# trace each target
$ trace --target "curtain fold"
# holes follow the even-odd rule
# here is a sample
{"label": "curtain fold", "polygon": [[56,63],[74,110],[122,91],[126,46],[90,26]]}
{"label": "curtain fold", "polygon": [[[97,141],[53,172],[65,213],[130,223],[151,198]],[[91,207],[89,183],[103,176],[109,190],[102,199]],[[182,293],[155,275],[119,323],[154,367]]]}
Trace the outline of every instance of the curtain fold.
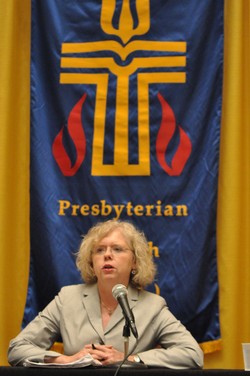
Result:
{"label": "curtain fold", "polygon": [[249,36],[249,0],[236,1],[225,1],[224,85],[223,90],[223,106],[219,178],[218,215],[218,256],[220,299],[220,316],[223,345],[223,350],[207,356],[205,364],[206,368],[243,368],[241,342],[250,342],[250,261],[249,218],[250,170],[249,141],[250,137],[249,118],[250,113],[249,98],[249,62]]}
{"label": "curtain fold", "polygon": [[0,67],[0,191],[0,294],[0,365],[7,364],[6,354],[9,340],[19,332],[25,303],[29,266],[29,132],[29,59],[30,37],[30,0],[0,0],[0,18],[1,22],[0,35],[0,54],[1,58]]}
{"label": "curtain fold", "polygon": [[[221,351],[206,355],[205,368],[243,368],[241,342],[250,342],[250,260],[249,215],[250,174],[249,169],[249,139],[250,135],[249,120],[250,111],[249,100],[250,81],[249,74],[249,0],[225,0],[225,40],[223,106],[221,140],[218,209],[218,256],[220,299],[220,316],[223,347]],[[1,0],[0,5],[1,26],[0,31],[0,73],[1,77],[0,94],[0,248],[0,292],[1,296],[0,305],[0,365],[7,364],[7,351],[9,340],[19,332],[25,303],[29,266],[29,94],[30,20],[30,0]]]}

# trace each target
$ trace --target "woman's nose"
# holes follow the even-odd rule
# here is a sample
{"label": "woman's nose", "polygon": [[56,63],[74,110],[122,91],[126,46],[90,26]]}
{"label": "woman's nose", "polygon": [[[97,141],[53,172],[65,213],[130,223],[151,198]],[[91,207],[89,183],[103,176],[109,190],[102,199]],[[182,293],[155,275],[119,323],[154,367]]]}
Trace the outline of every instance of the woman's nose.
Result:
{"label": "woman's nose", "polygon": [[114,255],[113,254],[111,247],[107,247],[105,251],[105,252],[104,256],[108,258],[109,258]]}

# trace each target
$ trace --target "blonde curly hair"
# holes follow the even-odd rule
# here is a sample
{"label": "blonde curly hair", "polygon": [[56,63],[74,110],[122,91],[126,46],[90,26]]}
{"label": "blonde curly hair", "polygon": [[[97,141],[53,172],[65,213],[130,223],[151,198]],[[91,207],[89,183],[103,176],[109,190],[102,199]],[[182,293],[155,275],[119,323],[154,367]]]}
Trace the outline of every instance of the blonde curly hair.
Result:
{"label": "blonde curly hair", "polygon": [[143,232],[139,231],[131,222],[112,219],[105,222],[101,222],[92,227],[84,237],[80,245],[79,251],[77,253],[76,264],[84,281],[88,284],[95,283],[97,279],[94,273],[92,261],[92,252],[94,248],[100,241],[102,239],[115,230],[119,229],[125,238],[135,257],[136,269],[133,275],[131,272],[130,283],[139,288],[143,288],[153,282],[156,273],[156,269],[151,252],[149,248],[147,240]]}

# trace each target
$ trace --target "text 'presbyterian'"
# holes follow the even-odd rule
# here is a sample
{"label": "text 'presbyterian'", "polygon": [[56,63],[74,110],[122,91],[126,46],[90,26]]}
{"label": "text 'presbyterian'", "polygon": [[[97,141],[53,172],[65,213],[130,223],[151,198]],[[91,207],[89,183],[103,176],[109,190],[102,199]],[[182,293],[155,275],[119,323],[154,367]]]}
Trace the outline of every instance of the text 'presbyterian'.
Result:
{"label": "text 'presbyterian'", "polygon": [[110,204],[105,201],[107,200],[101,200],[97,203],[92,205],[86,204],[79,204],[73,203],[68,200],[58,200],[59,205],[58,214],[60,216],[99,216],[106,217],[112,215],[115,219],[119,219],[121,215],[125,215],[130,217],[134,216],[138,217],[142,216],[151,217],[162,217],[160,216],[171,217],[176,216],[180,217],[184,216],[188,216],[188,209],[187,205],[181,204],[172,205],[170,204],[163,204],[161,200],[157,200],[155,204],[136,204],[136,205],[131,202],[127,202],[126,204]]}

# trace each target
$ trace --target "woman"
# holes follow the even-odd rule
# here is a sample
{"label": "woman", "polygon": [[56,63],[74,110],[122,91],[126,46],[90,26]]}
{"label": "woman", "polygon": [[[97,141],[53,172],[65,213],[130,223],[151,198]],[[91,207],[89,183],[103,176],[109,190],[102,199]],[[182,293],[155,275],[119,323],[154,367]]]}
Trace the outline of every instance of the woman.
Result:
{"label": "woman", "polygon": [[[138,333],[138,342],[136,348],[136,353],[129,356],[128,360],[132,362],[141,362],[151,366],[159,366],[178,369],[185,368],[198,368],[203,366],[203,354],[197,342],[179,321],[170,313],[163,298],[154,294],[146,292],[143,288],[153,281],[156,269],[144,234],[139,232],[133,225],[124,221],[110,220],[92,227],[83,239],[77,257],[77,265],[86,284],[64,287],[49,305],[10,343],[9,352],[9,361],[11,365],[22,365],[26,359],[54,363],[69,363],[89,354],[103,365],[107,365],[122,361],[124,357],[124,342],[123,338],[124,318],[121,308],[112,293],[113,286],[121,284],[128,288],[128,294],[129,306],[133,313]],[[64,346],[64,355],[59,353],[49,350],[60,335]],[[130,349],[136,344],[135,336],[130,336]]]}

